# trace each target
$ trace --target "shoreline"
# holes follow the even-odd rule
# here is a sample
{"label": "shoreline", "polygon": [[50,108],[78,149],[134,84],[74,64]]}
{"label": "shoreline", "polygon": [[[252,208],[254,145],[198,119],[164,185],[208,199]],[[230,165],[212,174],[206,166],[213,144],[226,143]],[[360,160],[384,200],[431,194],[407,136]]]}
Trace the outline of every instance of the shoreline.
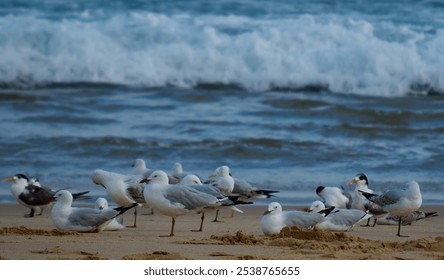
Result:
{"label": "shoreline", "polygon": [[[401,232],[409,237],[396,237],[397,226],[389,225],[377,225],[373,227],[364,227],[357,225],[349,232],[304,231],[296,229],[283,230],[280,235],[269,237],[264,236],[260,228],[260,219],[267,206],[252,205],[242,206],[243,214],[235,213],[233,218],[228,217],[231,213],[231,209],[222,209],[220,215],[223,222],[213,224],[214,212],[206,212],[203,232],[191,232],[200,224],[200,214],[189,214],[176,219],[175,237],[158,237],[169,233],[172,218],[156,213],[150,215],[151,209],[138,208],[138,228],[126,228],[120,231],[105,231],[98,233],[65,233],[57,231],[51,220],[48,209],[42,215],[32,218],[23,218],[24,213],[28,213],[28,209],[18,205],[0,204],[0,242],[1,248],[0,259],[19,260],[88,259],[97,259],[114,260],[131,259],[135,260],[150,259],[178,260],[183,259],[205,260],[288,259],[313,260],[361,260],[365,259],[384,260],[412,259],[417,260],[444,260],[444,205],[423,205],[420,210],[425,211],[437,211],[439,216],[418,221],[409,226],[403,226]],[[124,214],[125,225],[133,224],[133,210]],[[291,206],[285,205],[284,210],[304,208],[297,205]]]}

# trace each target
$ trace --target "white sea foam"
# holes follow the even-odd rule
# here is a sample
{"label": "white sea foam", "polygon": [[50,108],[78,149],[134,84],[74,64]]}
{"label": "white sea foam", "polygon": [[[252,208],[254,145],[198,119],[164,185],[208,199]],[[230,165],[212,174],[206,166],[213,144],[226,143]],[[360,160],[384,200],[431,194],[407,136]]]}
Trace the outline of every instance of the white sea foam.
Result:
{"label": "white sea foam", "polygon": [[267,90],[275,88],[302,88],[308,86],[321,86],[335,92],[393,96],[402,95],[412,91],[412,86],[420,85],[444,92],[444,56],[444,30],[436,29],[432,31],[406,25],[354,19],[338,16],[320,16],[304,15],[293,18],[273,19],[257,19],[240,16],[222,16],[177,14],[172,16],[145,12],[135,12],[94,18],[85,11],[80,18],[65,19],[56,21],[31,15],[10,15],[0,17],[0,83],[10,83],[14,85],[27,85],[63,82],[83,82],[114,83],[141,86],[167,86],[192,87],[201,84],[229,84],[252,90]]}

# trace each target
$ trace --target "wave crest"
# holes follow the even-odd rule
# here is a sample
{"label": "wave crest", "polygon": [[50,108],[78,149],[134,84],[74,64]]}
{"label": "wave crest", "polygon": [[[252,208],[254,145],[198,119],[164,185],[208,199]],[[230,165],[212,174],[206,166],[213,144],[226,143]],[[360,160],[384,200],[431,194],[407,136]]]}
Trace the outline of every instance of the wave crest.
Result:
{"label": "wave crest", "polygon": [[444,59],[440,52],[444,47],[444,30],[428,33],[406,26],[349,19],[337,16],[328,18],[305,15],[290,19],[258,19],[236,16],[195,16],[184,14],[171,16],[142,12],[134,12],[93,20],[89,18],[74,18],[57,21],[31,16],[5,16],[0,19],[0,44],[0,85],[12,87],[77,83],[117,84],[130,86],[157,87],[173,86],[180,87],[233,87],[256,91],[277,90],[304,90],[312,88],[334,92],[373,95],[399,96],[411,93],[424,94],[444,92]]}

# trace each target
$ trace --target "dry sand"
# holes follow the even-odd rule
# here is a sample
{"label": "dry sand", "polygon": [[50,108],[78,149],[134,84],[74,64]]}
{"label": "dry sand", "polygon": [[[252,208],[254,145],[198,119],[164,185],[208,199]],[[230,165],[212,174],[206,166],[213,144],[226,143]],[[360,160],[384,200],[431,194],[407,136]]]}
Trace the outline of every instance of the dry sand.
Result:
{"label": "dry sand", "polygon": [[[175,237],[158,237],[169,233],[171,223],[171,219],[158,213],[149,216],[150,209],[141,209],[137,228],[129,228],[119,231],[104,231],[100,233],[63,233],[55,229],[48,212],[30,219],[22,216],[29,211],[20,205],[0,205],[0,259],[19,260],[88,259],[105,259],[110,260],[133,259],[190,259],[199,260],[272,259],[283,259],[318,260],[322,259],[359,260],[367,259],[386,260],[408,259],[421,260],[444,260],[444,227],[443,206],[422,206],[421,211],[437,211],[439,216],[419,221],[410,226],[402,227],[402,233],[410,237],[396,237],[397,226],[381,225],[374,227],[355,226],[351,231],[343,233],[335,233],[323,231],[306,231],[295,228],[285,229],[278,235],[267,237],[262,234],[260,227],[260,219],[267,206],[243,206],[244,214],[236,213],[233,218],[228,218],[231,210],[225,209],[220,212],[224,222],[213,223],[214,213],[207,213],[203,232],[190,232],[198,227],[201,215],[193,214],[177,218]],[[125,224],[132,224],[132,213],[125,213]],[[302,207],[283,206],[287,209],[297,209]]]}

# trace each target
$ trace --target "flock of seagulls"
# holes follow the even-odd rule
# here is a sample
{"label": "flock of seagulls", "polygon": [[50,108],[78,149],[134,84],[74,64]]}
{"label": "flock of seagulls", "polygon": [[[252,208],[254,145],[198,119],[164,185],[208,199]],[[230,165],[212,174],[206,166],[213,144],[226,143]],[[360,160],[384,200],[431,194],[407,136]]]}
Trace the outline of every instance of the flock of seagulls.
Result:
{"label": "flock of seagulls", "polygon": [[370,226],[370,219],[374,219],[373,226],[377,224],[398,224],[397,236],[401,236],[401,225],[409,225],[415,221],[429,217],[437,216],[437,212],[424,212],[418,210],[422,204],[422,197],[419,185],[416,181],[409,181],[403,188],[387,190],[380,194],[375,194],[372,190],[368,188],[368,179],[365,174],[359,172],[348,184],[355,185],[354,196],[350,195],[343,187],[328,187],[320,186],[316,188],[316,193],[321,200],[315,200],[310,206],[309,211],[314,215],[308,215],[307,212],[296,210],[289,210],[283,211],[281,204],[274,202],[269,204],[268,208],[261,220],[262,231],[266,235],[278,234],[282,228],[287,227],[297,226],[301,228],[316,229],[334,231],[348,231],[363,220],[367,220],[366,226]]}
{"label": "flock of seagulls", "polygon": [[[92,182],[104,188],[108,197],[118,207],[108,207],[108,200],[102,196],[96,200],[94,207],[72,207],[73,200],[90,198],[88,192],[72,193],[66,188],[57,190],[41,186],[37,179],[18,174],[5,180],[12,182],[11,193],[20,204],[30,209],[30,213],[24,217],[33,217],[37,211],[40,216],[45,208],[51,208],[51,218],[56,228],[63,231],[98,232],[105,230],[124,230],[122,214],[134,208],[134,221],[132,227],[137,227],[137,207],[145,207],[171,218],[171,227],[167,237],[174,236],[176,220],[181,216],[193,213],[201,213],[199,228],[193,231],[202,231],[206,212],[216,212],[213,222],[218,222],[218,213],[221,208],[228,208],[235,212],[244,213],[237,205],[252,204],[254,200],[261,198],[268,199],[272,198],[280,191],[261,189],[244,180],[232,177],[230,169],[227,165],[218,167],[204,179],[196,174],[186,173],[180,163],[175,163],[170,174],[164,171],[148,169],[143,159],[136,159],[129,174],[125,174],[98,169],[92,172],[91,178]],[[414,181],[408,182],[403,189],[388,190],[380,194],[374,193],[368,186],[368,180],[365,174],[359,173],[348,183],[355,186],[354,195],[350,195],[344,188],[318,186],[315,191],[319,198],[311,204],[309,210],[283,210],[279,202],[271,202],[260,221],[262,230],[265,235],[277,234],[285,227],[297,226],[301,228],[337,231],[348,231],[363,220],[367,220],[366,226],[370,226],[370,219],[374,219],[372,227],[378,224],[398,224],[397,236],[401,236],[401,226],[409,224],[417,220],[437,215],[436,212],[425,213],[419,210],[422,200],[419,184]]]}

